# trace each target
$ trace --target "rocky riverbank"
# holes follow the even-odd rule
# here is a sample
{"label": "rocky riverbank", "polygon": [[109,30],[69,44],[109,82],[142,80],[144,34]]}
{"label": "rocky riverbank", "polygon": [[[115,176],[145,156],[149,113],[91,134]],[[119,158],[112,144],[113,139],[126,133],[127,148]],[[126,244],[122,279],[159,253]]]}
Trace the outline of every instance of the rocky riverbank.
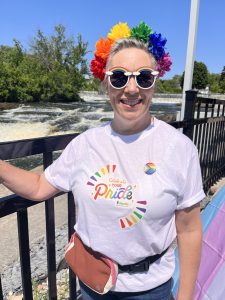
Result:
{"label": "rocky riverbank", "polygon": [[[31,244],[30,252],[31,266],[31,273],[33,281],[37,283],[37,284],[43,281],[47,278],[47,263],[46,242],[44,237],[42,237]],[[4,295],[5,298],[10,295],[18,293],[22,290],[22,286],[20,272],[21,272],[20,263],[19,259],[17,259],[10,264],[11,265],[6,266],[2,272],[1,277]],[[68,240],[67,231],[67,223],[59,228],[57,228],[55,232],[56,236],[56,261],[57,267],[64,256],[64,249],[66,244]],[[66,272],[61,270],[61,271],[57,273],[57,280],[60,281],[64,277]]]}

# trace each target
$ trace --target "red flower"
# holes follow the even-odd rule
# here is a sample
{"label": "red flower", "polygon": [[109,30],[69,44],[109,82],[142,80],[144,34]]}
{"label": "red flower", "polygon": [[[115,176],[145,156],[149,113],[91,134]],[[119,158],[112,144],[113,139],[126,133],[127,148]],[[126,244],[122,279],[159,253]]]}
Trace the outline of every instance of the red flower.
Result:
{"label": "red flower", "polygon": [[95,56],[94,60],[93,58],[90,65],[90,69],[95,78],[99,78],[102,82],[104,80],[105,74],[105,61],[99,57]]}

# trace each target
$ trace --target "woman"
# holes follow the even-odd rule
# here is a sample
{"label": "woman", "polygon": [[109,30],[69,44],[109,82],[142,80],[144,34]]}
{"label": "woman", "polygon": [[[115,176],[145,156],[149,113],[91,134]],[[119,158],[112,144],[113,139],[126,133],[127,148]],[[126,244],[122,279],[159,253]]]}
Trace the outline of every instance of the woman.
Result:
{"label": "woman", "polygon": [[171,66],[169,54],[165,52],[165,39],[151,30],[143,21],[137,26],[130,30],[126,23],[120,23],[114,26],[106,39],[101,39],[96,44],[95,57],[90,65],[94,76],[104,81],[114,113],[113,121],[98,128],[91,129],[81,134],[68,145],[60,157],[40,176],[18,169],[0,160],[0,177],[4,185],[24,197],[39,201],[57,194],[60,190],[73,192],[78,212],[77,222],[75,228],[85,245],[111,258],[119,264],[120,269],[115,286],[106,295],[99,295],[80,282],[83,299],[152,299],[163,300],[170,299],[171,294],[172,276],[175,267],[173,250],[171,244],[177,236],[180,261],[180,285],[177,299],[193,300],[194,287],[200,259],[202,231],[201,227],[199,203],[204,198],[197,150],[191,141],[171,126],[153,117],[149,112],[156,78],[163,75]]}

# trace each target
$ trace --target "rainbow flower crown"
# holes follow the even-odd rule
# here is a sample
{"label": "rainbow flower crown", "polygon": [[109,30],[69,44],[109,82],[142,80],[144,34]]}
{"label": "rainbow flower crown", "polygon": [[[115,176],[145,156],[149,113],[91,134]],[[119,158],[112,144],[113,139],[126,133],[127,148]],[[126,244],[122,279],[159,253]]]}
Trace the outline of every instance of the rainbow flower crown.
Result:
{"label": "rainbow flower crown", "polygon": [[156,60],[157,64],[157,71],[159,71],[158,77],[164,76],[165,72],[170,70],[172,63],[169,53],[165,51],[166,38],[163,38],[160,33],[153,32],[153,31],[145,22],[141,21],[138,26],[134,27],[130,29],[126,23],[122,23],[120,22],[111,28],[111,31],[108,35],[106,39],[102,38],[96,42],[95,58],[91,62],[91,66],[90,68],[92,73],[95,78],[99,78],[101,81],[104,80],[105,74],[105,69],[107,61],[111,48],[115,41],[122,38],[134,38],[148,44],[148,48],[149,52],[153,55]]}

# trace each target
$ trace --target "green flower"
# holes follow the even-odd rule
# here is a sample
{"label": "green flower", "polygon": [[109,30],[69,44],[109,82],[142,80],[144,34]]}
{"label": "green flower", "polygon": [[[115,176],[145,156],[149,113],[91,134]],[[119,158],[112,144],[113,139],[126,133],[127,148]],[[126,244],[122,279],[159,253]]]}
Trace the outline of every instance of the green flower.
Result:
{"label": "green flower", "polygon": [[145,22],[141,21],[140,21],[138,25],[138,26],[132,28],[131,31],[131,37],[136,38],[136,39],[144,42],[147,43],[149,42],[149,35],[151,34],[152,30]]}

